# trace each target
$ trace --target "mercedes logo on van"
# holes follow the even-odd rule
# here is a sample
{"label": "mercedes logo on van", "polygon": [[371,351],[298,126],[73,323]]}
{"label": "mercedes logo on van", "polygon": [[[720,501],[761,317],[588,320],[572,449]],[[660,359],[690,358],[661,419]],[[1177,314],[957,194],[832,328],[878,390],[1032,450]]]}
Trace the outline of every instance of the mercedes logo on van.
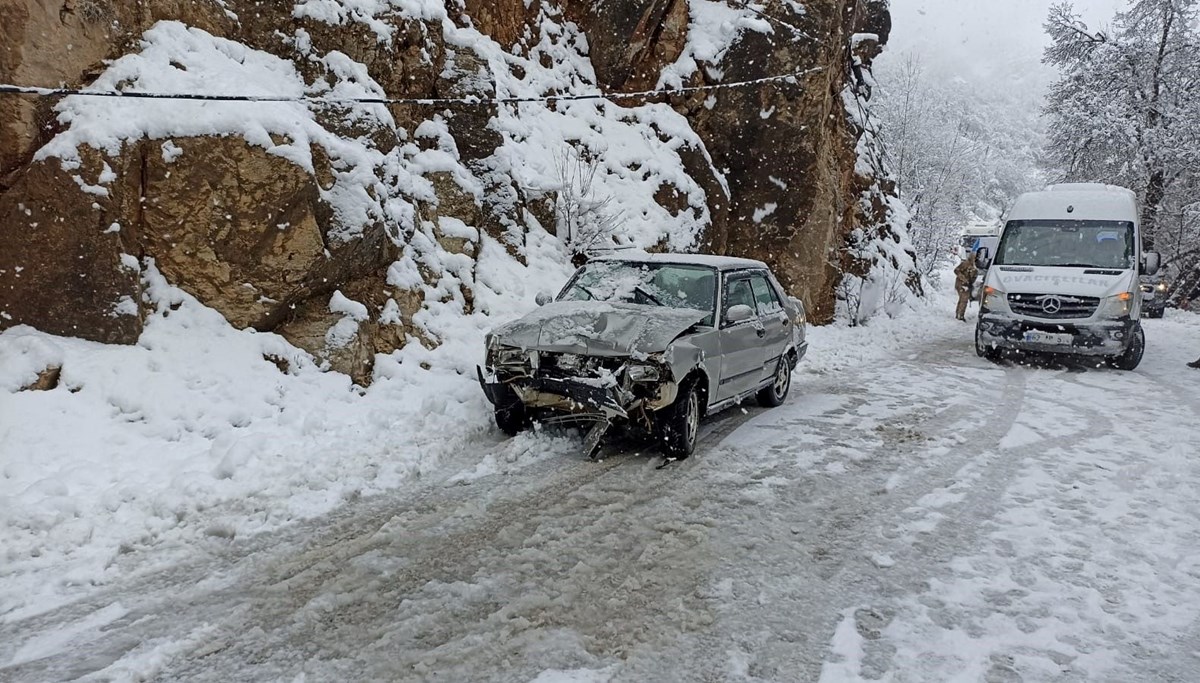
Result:
{"label": "mercedes logo on van", "polygon": [[1042,308],[1045,313],[1051,315],[1057,314],[1061,311],[1063,303],[1058,297],[1046,297],[1042,303]]}

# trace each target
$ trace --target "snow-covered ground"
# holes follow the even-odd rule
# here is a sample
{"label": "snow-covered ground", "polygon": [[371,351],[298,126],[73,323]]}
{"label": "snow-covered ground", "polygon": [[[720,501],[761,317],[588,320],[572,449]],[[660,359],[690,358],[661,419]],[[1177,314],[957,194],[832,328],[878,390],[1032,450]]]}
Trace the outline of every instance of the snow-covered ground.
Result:
{"label": "snow-covered ground", "polygon": [[[138,347],[106,347],[14,329],[0,339],[0,680],[465,680],[540,681],[743,680],[1191,680],[1200,658],[1200,467],[1190,458],[1200,440],[1200,373],[1183,365],[1200,354],[1200,316],[1176,312],[1147,323],[1147,360],[1134,374],[1066,367],[993,366],[973,355],[970,325],[955,321],[945,298],[865,327],[815,328],[790,401],[778,410],[736,409],[706,423],[701,453],[661,472],[639,444],[614,445],[599,465],[584,461],[572,436],[544,432],[506,440],[494,430],[471,372],[485,320],[465,320],[453,347],[432,353],[413,348],[387,361],[378,383],[363,393],[338,376],[319,372],[272,335],[237,332],[179,293],[158,293],[179,308],[153,321]],[[64,364],[61,385],[50,392],[13,392],[48,360]],[[283,374],[263,355],[290,358],[292,374]]]}

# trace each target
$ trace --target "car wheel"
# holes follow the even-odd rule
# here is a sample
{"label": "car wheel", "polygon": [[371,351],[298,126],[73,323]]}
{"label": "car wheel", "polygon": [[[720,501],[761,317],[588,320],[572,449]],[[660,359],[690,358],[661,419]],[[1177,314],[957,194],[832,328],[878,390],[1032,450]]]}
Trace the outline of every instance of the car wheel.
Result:
{"label": "car wheel", "polygon": [[757,397],[759,404],[765,407],[778,407],[784,403],[790,391],[792,366],[788,358],[784,356],[780,360],[771,384],[758,392]]}
{"label": "car wheel", "polygon": [[514,436],[528,428],[532,422],[529,414],[523,403],[514,395],[509,399],[497,404],[494,409],[495,421],[498,427],[507,435]]}
{"label": "car wheel", "polygon": [[1129,346],[1125,352],[1118,356],[1112,358],[1109,362],[1113,368],[1125,371],[1132,371],[1138,367],[1144,355],[1145,343],[1144,332],[1139,324],[1134,330],[1134,334]]}
{"label": "car wheel", "polygon": [[977,325],[975,333],[975,349],[978,356],[993,362],[998,361],[1002,353],[999,348],[985,344],[982,340],[981,335],[981,330]]}
{"label": "car wheel", "polygon": [[685,382],[676,400],[672,405],[660,412],[660,436],[663,451],[670,457],[680,459],[686,458],[694,452],[697,440],[702,402],[698,383],[694,378]]}

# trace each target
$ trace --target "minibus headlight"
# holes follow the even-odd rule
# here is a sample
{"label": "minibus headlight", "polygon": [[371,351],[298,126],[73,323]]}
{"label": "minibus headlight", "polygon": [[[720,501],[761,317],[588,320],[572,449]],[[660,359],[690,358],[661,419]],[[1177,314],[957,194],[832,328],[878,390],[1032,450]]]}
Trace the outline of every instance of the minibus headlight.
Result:
{"label": "minibus headlight", "polygon": [[983,296],[982,307],[985,311],[1010,312],[1007,300],[1007,296],[1005,292],[997,288],[989,286],[985,286]]}
{"label": "minibus headlight", "polygon": [[1102,317],[1111,318],[1119,318],[1127,316],[1131,314],[1134,297],[1133,292],[1122,292],[1116,295],[1104,298],[1101,304],[1099,313]]}

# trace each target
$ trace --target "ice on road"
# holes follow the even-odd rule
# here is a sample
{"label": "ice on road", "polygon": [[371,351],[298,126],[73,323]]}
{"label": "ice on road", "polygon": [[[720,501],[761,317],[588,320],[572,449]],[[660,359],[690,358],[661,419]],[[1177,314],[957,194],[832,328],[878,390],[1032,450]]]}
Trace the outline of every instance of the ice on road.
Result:
{"label": "ice on road", "polygon": [[536,681],[1189,681],[1200,671],[1200,427],[1200,373],[1183,366],[1200,352],[1200,318],[1183,314],[1147,324],[1147,360],[1133,373],[1079,367],[994,365],[974,356],[970,327],[945,313],[932,320],[878,323],[866,329],[821,330],[783,408],[734,410],[706,423],[702,449],[694,458],[660,471],[657,460],[633,446],[590,464],[563,437],[536,435],[486,440],[439,471],[387,494],[351,501],[325,516],[260,536],[206,539],[167,567],[135,552],[121,558],[124,578],[45,611],[0,616],[0,679],[8,681],[94,680],[295,681],[357,680]]}

